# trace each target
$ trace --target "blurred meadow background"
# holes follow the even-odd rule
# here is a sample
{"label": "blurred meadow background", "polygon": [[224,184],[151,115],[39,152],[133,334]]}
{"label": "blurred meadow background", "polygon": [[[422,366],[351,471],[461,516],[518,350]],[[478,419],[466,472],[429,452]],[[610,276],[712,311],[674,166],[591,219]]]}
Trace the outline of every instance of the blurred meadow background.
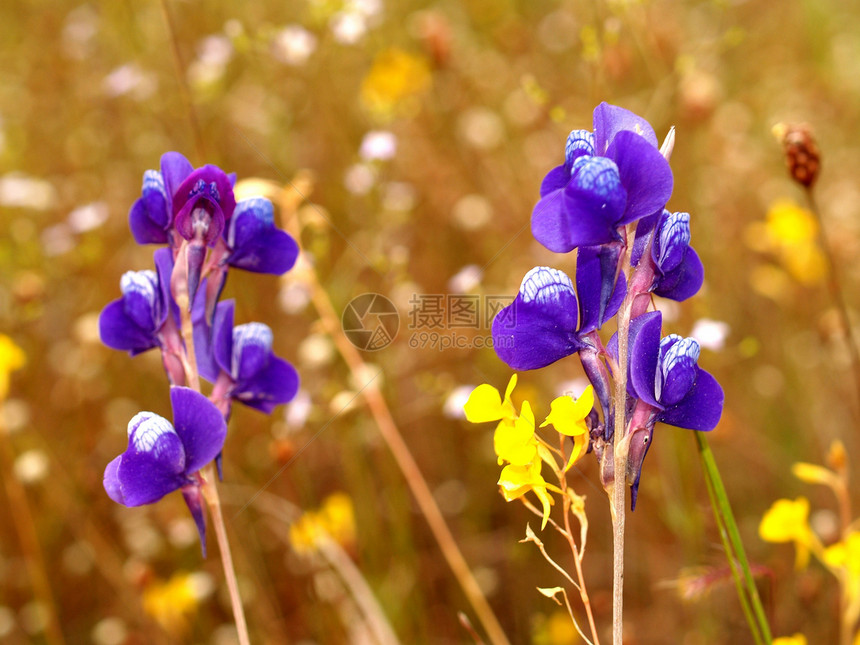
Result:
{"label": "blurred meadow background", "polygon": [[[167,387],[156,351],[132,359],[99,344],[97,318],[127,270],[151,268],[153,247],[137,247],[128,231],[127,211],[140,193],[142,174],[171,149],[239,175],[303,187],[294,212],[278,214],[302,225],[302,244],[338,313],[359,293],[385,294],[400,310],[400,333],[391,345],[363,357],[379,377],[388,406],[512,643],[561,644],[579,642],[563,610],[534,590],[563,584],[532,544],[518,544],[532,515],[499,495],[491,425],[468,425],[459,411],[471,387],[485,381],[503,389],[511,373],[489,348],[477,347],[489,328],[434,330],[465,337],[475,348],[414,347],[410,313],[415,295],[513,296],[528,269],[542,263],[573,273],[574,257],[551,254],[535,242],[527,225],[544,173],[562,161],[565,137],[574,128],[590,129],[592,108],[604,99],[645,116],[661,138],[675,125],[675,190],[668,208],[691,212],[692,242],[705,263],[705,289],[689,302],[665,307],[668,331],[709,338],[699,361],[726,389],[726,412],[710,438],[776,635],[803,632],[813,644],[837,641],[836,580],[817,564],[796,571],[792,546],[763,543],[757,533],[763,512],[779,497],[809,496],[816,528],[834,540],[834,505],[828,490],[799,483],[789,469],[798,460],[821,463],[832,440],[842,439],[853,466],[858,465],[858,393],[831,297],[817,233],[770,129],[777,121],[810,123],[823,153],[817,194],[851,314],[859,308],[860,177],[860,5],[842,0],[748,1],[415,0],[169,1],[170,29],[161,3],[4,0],[0,8],[0,329],[25,351],[27,364],[13,374],[3,412],[0,544],[0,642],[55,643],[44,631],[55,610],[66,643],[108,645],[169,642],[226,645],[235,639],[214,538],[203,561],[192,520],[178,494],[155,505],[129,510],[110,501],[102,487],[103,467],[126,447],[126,422],[141,409],[169,415]],[[259,277],[238,273],[229,279],[225,296],[238,295],[237,322],[260,320],[274,328],[276,352],[294,362],[303,379],[300,397],[271,416],[236,407],[224,452],[226,515],[254,643],[373,643],[342,577],[344,566],[366,583],[402,643],[473,643],[457,616],[462,611],[479,627],[333,343],[318,319],[302,276]],[[628,519],[625,619],[629,644],[751,642],[720,548],[691,431],[660,426],[645,466],[637,509]],[[598,624],[608,637],[611,619],[611,526],[594,459],[588,457],[572,478],[590,518],[585,573]],[[541,410],[581,373],[571,360],[521,376],[518,392]],[[325,522],[349,561],[334,565],[303,538],[302,522]],[[559,537],[545,530],[546,547],[568,566]],[[50,593],[37,592],[40,569]]]}

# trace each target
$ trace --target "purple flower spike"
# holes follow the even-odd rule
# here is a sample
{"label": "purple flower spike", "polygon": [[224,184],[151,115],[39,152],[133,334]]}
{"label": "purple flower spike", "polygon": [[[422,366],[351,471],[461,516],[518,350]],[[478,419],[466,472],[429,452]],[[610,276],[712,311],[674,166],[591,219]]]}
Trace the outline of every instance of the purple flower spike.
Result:
{"label": "purple flower spike", "polygon": [[565,163],[549,172],[541,187],[541,197],[532,214],[532,231],[538,241],[554,252],[568,252],[578,247],[604,244],[620,239],[617,229],[663,207],[671,195],[673,183],[672,173],[668,163],[659,152],[654,131],[645,120],[624,109],[602,103],[594,111],[594,134],[574,130],[567,140]]}
{"label": "purple flower spike", "polygon": [[211,359],[199,360],[201,376],[211,381],[216,381],[216,390],[220,390],[219,383],[225,390],[223,395],[243,403],[248,406],[270,414],[277,405],[290,402],[298,390],[299,380],[298,374],[291,364],[272,353],[272,333],[269,327],[261,323],[249,323],[233,327],[234,313],[234,302],[230,300],[218,304],[215,311],[213,323],[209,338]]}
{"label": "purple flower spike", "polygon": [[[203,395],[187,387],[172,387],[170,391],[174,423],[151,412],[140,412],[128,424],[129,445],[126,451],[108,464],[104,476],[104,487],[111,499],[126,506],[132,507],[153,503],[175,490],[182,490],[187,498],[198,492],[199,481],[194,475],[201,468],[210,462],[221,452],[226,436],[226,424],[219,410]],[[188,504],[199,528],[205,554],[205,525],[202,519],[202,506]]]}
{"label": "purple flower spike", "polygon": [[572,282],[568,276],[561,271],[547,267],[535,267],[526,274],[514,302],[499,312],[493,321],[492,330],[495,351],[502,360],[515,370],[527,370],[540,368],[579,351],[584,345],[577,332],[578,314],[578,305]]}
{"label": "purple flower spike", "polygon": [[298,246],[293,238],[285,232],[275,227],[273,205],[268,199],[257,197],[239,202],[225,232],[226,243],[230,251],[226,261],[229,265],[252,272],[282,275],[294,265],[298,255]]}

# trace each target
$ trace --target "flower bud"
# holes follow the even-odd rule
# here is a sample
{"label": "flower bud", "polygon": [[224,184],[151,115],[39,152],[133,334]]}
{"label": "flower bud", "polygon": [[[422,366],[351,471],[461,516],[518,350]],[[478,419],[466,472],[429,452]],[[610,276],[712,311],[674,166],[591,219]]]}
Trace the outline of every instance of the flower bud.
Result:
{"label": "flower bud", "polygon": [[787,125],[782,122],[773,127],[772,132],[782,144],[787,166],[790,174],[793,179],[807,188],[811,188],[817,178],[820,167],[820,155],[818,146],[814,138],[810,127],[806,124]]}

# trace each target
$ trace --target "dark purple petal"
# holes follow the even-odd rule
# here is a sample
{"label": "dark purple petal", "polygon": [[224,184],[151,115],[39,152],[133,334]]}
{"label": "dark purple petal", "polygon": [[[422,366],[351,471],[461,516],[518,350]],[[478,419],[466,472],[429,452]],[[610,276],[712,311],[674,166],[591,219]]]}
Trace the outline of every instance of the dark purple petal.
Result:
{"label": "dark purple petal", "polygon": [[673,187],[673,176],[669,164],[659,151],[640,135],[626,130],[618,133],[607,151],[607,156],[617,164],[620,181],[626,191],[627,200],[623,220],[618,224],[627,224],[663,208],[671,195]]}
{"label": "dark purple petal", "polygon": [[[649,312],[633,319],[630,324],[628,352],[629,356],[629,378],[628,387],[635,397],[659,409],[663,407],[655,398],[655,382],[659,356],[662,316],[661,312]],[[615,354],[617,359],[617,339]]]}
{"label": "dark purple petal", "polygon": [[661,422],[678,427],[703,431],[709,431],[715,428],[721,417],[724,399],[723,390],[714,377],[706,371],[699,368],[695,383],[685,398],[676,405],[663,411],[657,418]]}
{"label": "dark purple petal", "polygon": [[213,354],[220,369],[228,374],[232,374],[233,334],[235,301],[231,299],[220,303],[216,307],[213,319],[212,332]]}
{"label": "dark purple petal", "polygon": [[590,131],[584,130],[572,130],[568,136],[565,146],[565,165],[569,172],[574,161],[581,156],[592,156],[595,154],[594,137]]}
{"label": "dark purple petal", "polygon": [[622,250],[619,244],[598,246],[580,247],[577,253],[576,278],[576,290],[579,297],[580,311],[580,333],[583,334],[601,328],[606,320],[610,319],[617,311],[626,293],[626,282],[623,272],[617,270]]}
{"label": "dark purple petal", "polygon": [[169,493],[180,488],[188,482],[183,472],[177,473],[171,472],[163,467],[156,455],[146,452],[139,453],[129,451],[120,456],[120,460],[116,470],[116,480],[119,484],[120,501],[111,494],[111,498],[129,507],[133,507],[148,504],[157,501]]}
{"label": "dark purple petal", "polygon": [[191,315],[193,330],[193,339],[198,372],[202,378],[212,383],[216,380],[220,370],[215,358],[212,334],[212,329],[209,324],[206,314],[206,295],[208,279],[204,279],[192,306]]}
{"label": "dark purple petal", "polygon": [[226,262],[232,266],[254,272],[280,275],[292,268],[298,255],[298,246],[291,236],[275,227],[273,207],[269,200],[262,198],[253,198],[239,203],[229,224],[226,232],[227,244],[232,251]]}
{"label": "dark purple petal", "polygon": [[181,440],[186,454],[185,472],[190,473],[195,472],[213,460],[222,450],[227,430],[224,418],[216,406],[203,395],[190,388],[173,386],[170,393],[176,432]]}
{"label": "dark purple petal", "polygon": [[640,136],[656,149],[658,145],[656,136],[652,127],[648,121],[626,109],[603,102],[595,108],[593,113],[594,143],[595,154],[604,155],[618,133],[622,131],[632,131]]}
{"label": "dark purple petal", "polygon": [[129,225],[135,240],[138,244],[154,243],[159,244],[167,243],[168,239],[167,230],[171,219],[170,203],[161,174],[153,170],[147,170],[144,174],[141,198],[135,201],[129,212]]}
{"label": "dark purple petal", "polygon": [[578,314],[577,300],[570,278],[560,271],[546,267],[535,267],[524,277],[519,293],[512,304],[500,311],[493,321],[492,330],[495,351],[500,358],[512,368],[525,370],[543,367],[578,351],[583,346],[576,333]]}
{"label": "dark purple petal", "polygon": [[[159,326],[164,323],[167,317],[169,308],[173,315],[175,320],[180,320],[180,315],[179,310],[173,298],[170,284],[174,263],[172,250],[168,248],[162,248],[155,251],[154,256],[154,262],[158,278],[158,282],[162,300],[162,314]],[[166,307],[164,303],[168,303]]]}
{"label": "dark purple petal", "polygon": [[531,222],[533,235],[542,244],[551,251],[565,253],[582,246],[590,246],[608,243],[618,239],[617,226],[623,214],[626,201],[626,192],[620,182],[616,166],[611,160],[600,157],[580,157],[574,163],[571,179],[564,189],[550,193],[540,200],[533,211]]}
{"label": "dark purple petal", "polygon": [[157,275],[154,271],[147,270],[143,271],[129,271],[122,275],[120,282],[120,288],[123,294],[124,309],[129,318],[134,321],[137,326],[153,334],[160,325],[162,318],[161,295]]}
{"label": "dark purple petal", "polygon": [[235,326],[233,330],[231,373],[234,380],[243,381],[251,378],[265,367],[272,354],[273,333],[267,325],[255,322]]}
{"label": "dark purple petal", "polygon": [[552,169],[544,178],[541,184],[540,191],[540,196],[544,197],[551,192],[562,189],[566,186],[570,178],[570,169],[563,164]]}
{"label": "dark purple petal", "polygon": [[701,261],[697,253],[692,247],[688,247],[680,265],[673,271],[657,278],[654,293],[660,296],[680,302],[698,293],[703,283],[704,269]]}
{"label": "dark purple petal", "polygon": [[182,441],[169,421],[151,412],[141,412],[131,419],[128,425],[129,443],[127,451],[107,465],[104,480],[105,488],[111,498],[127,506],[137,506],[154,502],[185,484],[186,478],[184,474],[186,459]]}
{"label": "dark purple petal", "polygon": [[158,346],[159,342],[156,336],[149,330],[142,329],[126,314],[123,299],[118,299],[108,304],[102,311],[99,317],[99,330],[102,343],[111,348],[130,352],[132,356]]}
{"label": "dark purple petal", "polygon": [[171,202],[178,186],[193,172],[193,167],[189,161],[181,154],[176,152],[168,152],[162,155],[160,162],[161,171],[167,196]]}
{"label": "dark purple petal", "polygon": [[641,218],[637,223],[634,241],[631,253],[631,266],[637,266],[647,246],[648,242],[656,224],[660,221],[662,214],[669,212],[662,209],[650,215]]}
{"label": "dark purple petal", "polygon": [[298,390],[299,378],[297,371],[290,363],[276,356],[272,355],[265,367],[251,378],[237,382],[232,394],[235,399],[249,406],[265,413],[270,414],[277,405],[289,402],[295,395]]}
{"label": "dark purple petal", "polygon": [[174,228],[185,239],[194,239],[196,235],[195,229],[200,223],[195,221],[194,210],[203,209],[211,219],[204,225],[203,241],[211,247],[222,233],[227,222],[232,215],[236,205],[230,180],[221,169],[213,165],[207,165],[192,172],[178,187],[173,197]]}
{"label": "dark purple petal", "polygon": [[697,362],[700,351],[698,343],[693,338],[685,338],[672,334],[662,339],[660,345],[659,369],[656,374],[655,385],[655,398],[666,408],[673,406],[683,399],[689,391],[695,381],[698,370]]}

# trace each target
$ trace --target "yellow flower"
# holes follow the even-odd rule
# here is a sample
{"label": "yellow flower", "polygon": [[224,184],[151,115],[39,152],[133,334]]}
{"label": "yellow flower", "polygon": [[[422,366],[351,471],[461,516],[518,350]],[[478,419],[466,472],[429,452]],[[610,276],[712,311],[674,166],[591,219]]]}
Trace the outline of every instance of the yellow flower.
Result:
{"label": "yellow flower", "polygon": [[777,638],[772,641],[772,645],[807,645],[807,639],[802,633],[798,633],[792,636],[782,637]]}
{"label": "yellow flower", "polygon": [[190,626],[190,619],[199,603],[199,594],[193,574],[181,572],[174,575],[166,582],[157,581],[147,586],[143,593],[143,606],[145,611],[161,625],[170,634],[177,637],[185,634]]}
{"label": "yellow flower", "polygon": [[759,527],[759,534],[762,540],[775,543],[794,542],[797,550],[796,565],[798,569],[802,569],[808,564],[810,548],[815,539],[808,523],[809,503],[805,497],[800,497],[795,500],[783,499],[777,500],[764,515]]}
{"label": "yellow flower", "polygon": [[543,508],[543,517],[541,526],[543,530],[548,520],[551,506],[554,502],[547,490],[548,485],[541,475],[542,460],[540,456],[536,455],[530,464],[522,466],[516,465],[508,465],[502,470],[498,484],[506,501],[517,499],[532,490],[540,501]]}
{"label": "yellow flower", "polygon": [[475,388],[470,395],[464,407],[467,420],[473,423],[480,423],[505,419],[512,420],[516,418],[516,410],[511,400],[511,395],[517,383],[517,373],[510,377],[503,400],[498,390],[489,384],[482,384]]}
{"label": "yellow flower", "polygon": [[535,420],[528,401],[524,401],[519,417],[512,421],[504,420],[498,425],[494,434],[494,446],[500,465],[505,461],[517,466],[525,466],[533,461],[537,453],[538,445],[535,436]]}
{"label": "yellow flower", "polygon": [[844,579],[845,589],[853,604],[860,601],[860,532],[852,531],[845,540],[832,545],[825,549],[822,560],[838,577]]}
{"label": "yellow flower", "polygon": [[415,106],[414,100],[416,95],[423,91],[430,83],[431,75],[429,65],[423,57],[392,47],[381,52],[376,56],[370,70],[363,80],[360,94],[362,103],[372,112],[384,117],[389,117],[396,112],[414,110]]}
{"label": "yellow flower", "polygon": [[594,393],[593,386],[589,385],[579,398],[575,400],[571,397],[566,395],[559,397],[552,401],[550,413],[540,427],[544,427],[551,423],[559,433],[574,438],[574,446],[569,460],[565,468],[567,470],[586,453],[589,443],[589,432],[585,420],[594,405]]}
{"label": "yellow flower", "polygon": [[11,372],[21,368],[26,362],[26,356],[21,348],[16,345],[7,335],[0,334],[0,400],[6,399],[8,392],[10,376]]}
{"label": "yellow flower", "polygon": [[325,539],[331,539],[342,545],[346,546],[355,542],[355,520],[353,503],[346,493],[334,493],[326,498],[318,511],[307,511],[296,521],[291,524],[289,531],[289,540],[295,551],[302,554],[308,554],[316,551],[321,541]]}

